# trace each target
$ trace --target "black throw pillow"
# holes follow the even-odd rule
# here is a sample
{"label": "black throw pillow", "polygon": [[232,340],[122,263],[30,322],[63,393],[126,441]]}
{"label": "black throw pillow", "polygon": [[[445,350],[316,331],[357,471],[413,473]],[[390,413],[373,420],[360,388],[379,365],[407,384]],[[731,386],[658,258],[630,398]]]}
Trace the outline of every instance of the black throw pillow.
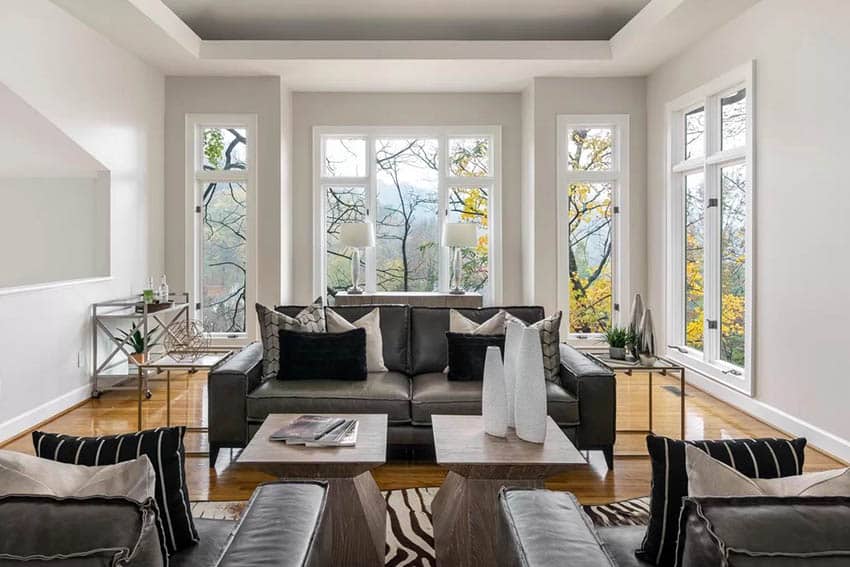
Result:
{"label": "black throw pillow", "polygon": [[504,354],[505,335],[481,335],[446,332],[448,347],[448,380],[457,381],[482,381],[487,347],[496,345]]}
{"label": "black throw pillow", "polygon": [[359,328],[340,333],[315,333],[280,330],[280,366],[278,378],[284,380],[331,379],[338,380],[365,380],[367,376],[366,347],[366,329]]}
{"label": "black throw pillow", "polygon": [[148,456],[156,476],[156,493],[155,498],[164,533],[164,541],[170,554],[194,544],[200,540],[192,518],[191,507],[185,476],[185,451],[183,440],[186,427],[174,427],[165,427],[133,433],[95,437],[79,437],[35,431],[32,435],[36,456],[60,462],[90,466],[114,464],[136,459],[141,455]]}
{"label": "black throw pillow", "polygon": [[685,449],[686,443],[705,451],[708,455],[734,468],[741,473],[751,478],[777,478],[802,474],[806,439],[745,439],[710,441],[680,441],[650,434],[647,438],[647,447],[651,459],[652,473],[650,517],[646,533],[640,549],[634,552],[639,559],[661,567],[672,567],[676,562],[676,550],[679,520],[683,498],[688,496],[688,483],[686,470]]}

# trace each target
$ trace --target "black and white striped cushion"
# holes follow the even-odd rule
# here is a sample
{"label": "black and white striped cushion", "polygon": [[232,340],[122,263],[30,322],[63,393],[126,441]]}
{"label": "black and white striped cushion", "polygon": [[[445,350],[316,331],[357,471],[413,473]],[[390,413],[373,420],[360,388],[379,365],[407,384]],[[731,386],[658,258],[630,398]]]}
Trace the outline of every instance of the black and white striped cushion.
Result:
{"label": "black and white striped cushion", "polygon": [[37,456],[61,462],[91,466],[113,464],[135,459],[142,455],[147,455],[154,469],[156,477],[156,493],[155,498],[164,533],[163,538],[170,553],[195,544],[199,539],[192,517],[184,469],[185,451],[183,443],[185,426],[160,428],[133,433],[109,436],[91,437],[78,437],[35,431],[32,435]]}
{"label": "black and white striped cushion", "polygon": [[652,467],[652,480],[649,524],[640,549],[635,552],[638,558],[661,567],[675,566],[679,518],[682,505],[682,498],[688,496],[688,484],[685,463],[685,443],[699,448],[714,458],[723,462],[751,478],[777,478],[802,474],[806,439],[745,439],[710,441],[681,441],[649,434],[646,439]]}

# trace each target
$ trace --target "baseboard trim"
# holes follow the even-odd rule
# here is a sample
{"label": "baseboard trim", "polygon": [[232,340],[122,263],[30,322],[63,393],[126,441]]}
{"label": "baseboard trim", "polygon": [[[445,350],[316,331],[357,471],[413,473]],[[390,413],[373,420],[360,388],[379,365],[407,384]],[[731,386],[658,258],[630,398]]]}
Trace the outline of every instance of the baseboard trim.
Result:
{"label": "baseboard trim", "polygon": [[0,447],[26,433],[27,431],[55,418],[86,401],[91,398],[91,385],[84,385],[0,424]]}
{"label": "baseboard trim", "polygon": [[846,464],[850,463],[850,442],[814,425],[787,413],[777,408],[725,386],[712,379],[688,368],[686,375],[686,382],[716,398],[737,408],[789,435],[806,437],[810,445],[838,460]]}

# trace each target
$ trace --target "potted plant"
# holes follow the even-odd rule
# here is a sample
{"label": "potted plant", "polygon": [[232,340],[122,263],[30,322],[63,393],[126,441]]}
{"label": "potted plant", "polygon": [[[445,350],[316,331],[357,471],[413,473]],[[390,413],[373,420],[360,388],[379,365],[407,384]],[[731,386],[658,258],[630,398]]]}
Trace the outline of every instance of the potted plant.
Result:
{"label": "potted plant", "polygon": [[604,333],[609,346],[609,354],[610,358],[618,360],[625,360],[626,354],[626,348],[630,332],[627,329],[622,327],[612,326]]}
{"label": "potted plant", "polygon": [[146,362],[147,351],[157,344],[149,337],[146,339],[137,325],[132,322],[130,331],[118,330],[126,339],[128,345],[132,348],[133,352],[129,355],[130,363],[137,365]]}

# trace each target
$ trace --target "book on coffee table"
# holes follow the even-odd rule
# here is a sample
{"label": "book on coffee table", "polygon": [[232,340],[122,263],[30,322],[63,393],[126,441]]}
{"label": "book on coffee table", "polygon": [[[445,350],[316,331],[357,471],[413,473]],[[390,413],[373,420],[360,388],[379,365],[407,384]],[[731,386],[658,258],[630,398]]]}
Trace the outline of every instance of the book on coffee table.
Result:
{"label": "book on coffee table", "polygon": [[275,441],[281,441],[292,445],[327,446],[350,446],[355,444],[357,431],[357,420],[326,416],[314,415],[301,415],[288,424],[274,432],[268,439]]}
{"label": "book on coffee table", "polygon": [[348,419],[345,423],[313,441],[304,442],[307,447],[346,447],[355,446],[357,437],[358,427],[358,421],[355,419]]}

